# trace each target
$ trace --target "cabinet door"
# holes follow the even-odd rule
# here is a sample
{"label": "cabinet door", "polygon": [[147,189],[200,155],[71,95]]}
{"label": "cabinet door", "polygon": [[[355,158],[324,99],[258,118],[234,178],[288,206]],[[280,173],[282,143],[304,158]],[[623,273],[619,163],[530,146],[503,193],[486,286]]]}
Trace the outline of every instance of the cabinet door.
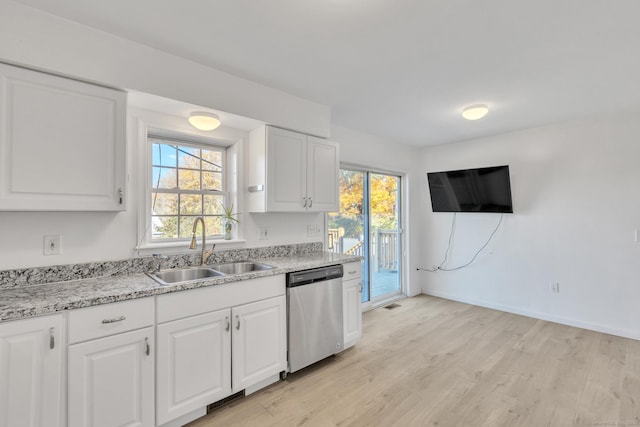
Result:
{"label": "cabinet door", "polygon": [[69,427],[105,427],[122,426],[133,427],[154,425],[154,333],[153,326],[138,330],[69,346],[69,380],[68,387]]}
{"label": "cabinet door", "polygon": [[61,426],[63,389],[62,379],[63,347],[62,315],[44,317],[10,322],[0,324],[0,427],[24,426],[33,427]]}
{"label": "cabinet door", "polygon": [[277,128],[267,127],[267,149],[266,159],[267,163],[266,210],[271,212],[284,211],[292,212],[299,211],[306,211],[307,196],[306,167],[307,169],[306,135]]}
{"label": "cabinet door", "polygon": [[328,212],[337,212],[339,209],[339,147],[337,143],[310,136],[309,135],[307,147],[307,193],[309,200],[308,205],[309,211]]}
{"label": "cabinet door", "polygon": [[361,311],[362,289],[362,283],[360,279],[348,280],[343,282],[343,321],[344,349],[352,346],[362,337],[362,315]]}
{"label": "cabinet door", "polygon": [[116,211],[124,209],[124,194],[126,174],[125,151],[126,94],[119,91],[0,63],[0,210],[97,211]]}
{"label": "cabinet door", "polygon": [[232,308],[233,329],[232,342],[232,358],[233,372],[232,376],[233,392],[237,392],[286,370],[286,296],[281,296]]}
{"label": "cabinet door", "polygon": [[230,319],[231,311],[227,309],[157,325],[158,348],[157,357],[157,424],[163,424],[226,397],[231,394],[231,342]]}

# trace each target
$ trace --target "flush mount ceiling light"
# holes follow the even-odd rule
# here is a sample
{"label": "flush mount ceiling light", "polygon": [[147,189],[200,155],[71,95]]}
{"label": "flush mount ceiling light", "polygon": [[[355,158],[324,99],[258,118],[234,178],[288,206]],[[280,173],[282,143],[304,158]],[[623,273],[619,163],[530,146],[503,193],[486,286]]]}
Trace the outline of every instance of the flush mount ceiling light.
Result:
{"label": "flush mount ceiling light", "polygon": [[188,119],[189,123],[197,129],[205,131],[213,130],[220,126],[221,123],[218,116],[214,114],[206,112],[194,112],[190,114]]}
{"label": "flush mount ceiling light", "polygon": [[471,105],[464,108],[462,114],[463,118],[470,120],[477,120],[483,118],[487,114],[489,110],[487,105],[483,104],[474,104],[476,105]]}

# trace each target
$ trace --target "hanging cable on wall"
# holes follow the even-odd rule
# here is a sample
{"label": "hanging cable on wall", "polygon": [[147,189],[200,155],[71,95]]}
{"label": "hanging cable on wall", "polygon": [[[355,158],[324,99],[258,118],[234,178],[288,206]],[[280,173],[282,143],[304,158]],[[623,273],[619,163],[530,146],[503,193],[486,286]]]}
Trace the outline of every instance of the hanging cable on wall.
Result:
{"label": "hanging cable on wall", "polygon": [[483,250],[487,247],[502,224],[504,214],[501,214],[498,222],[486,241],[478,250],[468,262],[459,266],[448,268],[444,266],[448,259],[449,254],[452,250],[456,224],[456,213],[453,214],[452,222],[447,249],[446,249],[443,261],[438,265],[431,269],[418,267],[416,270],[421,271],[433,272],[442,271],[454,271],[462,269],[472,264]]}

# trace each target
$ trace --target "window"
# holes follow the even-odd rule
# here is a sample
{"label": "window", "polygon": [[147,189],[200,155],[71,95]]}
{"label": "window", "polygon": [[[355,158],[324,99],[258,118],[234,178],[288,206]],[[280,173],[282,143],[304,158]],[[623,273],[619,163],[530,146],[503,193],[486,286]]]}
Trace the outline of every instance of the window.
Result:
{"label": "window", "polygon": [[[152,243],[191,238],[195,218],[202,216],[206,225],[207,236],[223,237],[223,215],[228,195],[225,184],[225,164],[226,152],[224,147],[194,143],[150,135],[148,139],[151,145],[151,219],[150,230]],[[198,227],[197,235],[201,235],[201,227]]]}

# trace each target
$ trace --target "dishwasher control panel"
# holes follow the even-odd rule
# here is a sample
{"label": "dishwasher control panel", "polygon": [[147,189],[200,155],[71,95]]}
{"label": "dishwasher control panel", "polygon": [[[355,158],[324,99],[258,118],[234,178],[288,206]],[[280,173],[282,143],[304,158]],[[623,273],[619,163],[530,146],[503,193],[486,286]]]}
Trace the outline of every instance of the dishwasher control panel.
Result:
{"label": "dishwasher control panel", "polygon": [[341,265],[337,265],[306,270],[290,273],[287,276],[287,287],[293,287],[313,283],[319,281],[329,280],[343,277],[343,266]]}

